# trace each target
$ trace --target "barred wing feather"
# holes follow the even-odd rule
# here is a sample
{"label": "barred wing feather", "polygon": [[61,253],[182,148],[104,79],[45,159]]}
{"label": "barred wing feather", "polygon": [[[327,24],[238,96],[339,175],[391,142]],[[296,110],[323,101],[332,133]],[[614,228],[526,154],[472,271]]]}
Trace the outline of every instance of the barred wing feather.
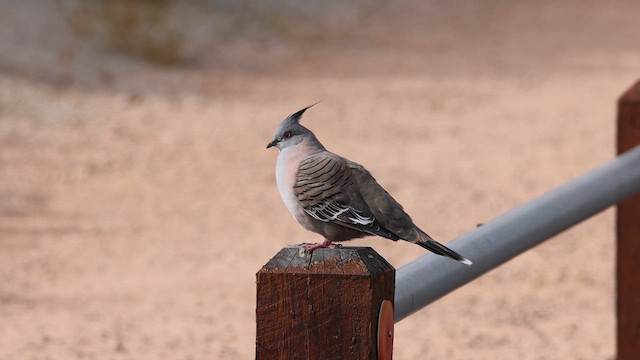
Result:
{"label": "barred wing feather", "polygon": [[394,240],[399,240],[398,236],[380,225],[377,221],[360,194],[355,183],[354,175],[346,160],[334,154],[327,152],[323,152],[309,157],[302,161],[298,170],[296,183],[294,189],[297,198],[306,212],[315,219],[324,222],[333,222],[340,225],[374,235],[378,235]]}

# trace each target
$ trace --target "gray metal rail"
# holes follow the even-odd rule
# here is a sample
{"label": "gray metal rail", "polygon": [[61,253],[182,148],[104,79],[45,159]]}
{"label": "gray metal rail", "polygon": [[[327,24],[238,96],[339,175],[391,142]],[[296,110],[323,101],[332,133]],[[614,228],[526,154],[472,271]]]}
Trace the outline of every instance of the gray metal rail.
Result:
{"label": "gray metal rail", "polygon": [[640,145],[593,170],[521,206],[510,211],[487,223],[461,236],[447,245],[473,261],[473,265],[468,267],[452,261],[432,255],[426,255],[398,269],[396,276],[395,307],[395,322],[399,321],[450,292],[476,278],[547,239],[632,195],[640,190]]}

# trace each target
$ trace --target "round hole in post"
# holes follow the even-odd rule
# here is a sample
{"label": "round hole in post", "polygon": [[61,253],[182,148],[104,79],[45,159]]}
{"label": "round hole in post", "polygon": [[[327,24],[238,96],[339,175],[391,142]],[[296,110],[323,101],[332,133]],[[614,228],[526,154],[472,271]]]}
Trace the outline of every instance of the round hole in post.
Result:
{"label": "round hole in post", "polygon": [[394,316],[393,305],[390,300],[384,300],[381,305],[379,313],[378,324],[378,342],[377,347],[379,360],[392,360],[393,348],[394,324]]}

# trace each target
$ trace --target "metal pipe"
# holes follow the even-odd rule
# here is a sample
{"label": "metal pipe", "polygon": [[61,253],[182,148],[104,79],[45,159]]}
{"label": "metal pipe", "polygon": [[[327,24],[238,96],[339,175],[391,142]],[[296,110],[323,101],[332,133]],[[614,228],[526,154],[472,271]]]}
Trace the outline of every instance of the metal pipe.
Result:
{"label": "metal pipe", "polygon": [[395,322],[399,321],[436,300],[547,239],[632,195],[640,190],[640,145],[622,155],[571,181],[534,199],[459,237],[447,245],[471,260],[474,264],[470,267],[431,254],[423,256],[396,271]]}

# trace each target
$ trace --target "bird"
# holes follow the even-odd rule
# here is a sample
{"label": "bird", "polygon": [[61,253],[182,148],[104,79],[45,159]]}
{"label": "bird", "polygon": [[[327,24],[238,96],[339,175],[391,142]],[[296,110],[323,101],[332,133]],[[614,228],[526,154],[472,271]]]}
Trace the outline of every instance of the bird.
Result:
{"label": "bird", "polygon": [[471,267],[472,261],[438,242],[418,227],[400,205],[375,179],[368,170],[361,165],[327,150],[312,131],[300,124],[300,120],[305,111],[318,103],[306,107],[288,116],[277,126],[273,140],[267,144],[267,149],[274,147],[280,150],[276,162],[276,183],[281,197],[285,205],[302,227],[323,236],[324,241],[313,244],[306,244],[306,249],[312,251],[319,248],[335,248],[335,243],[368,236],[379,236],[395,241],[404,240],[417,245],[438,255],[452,259]]}

